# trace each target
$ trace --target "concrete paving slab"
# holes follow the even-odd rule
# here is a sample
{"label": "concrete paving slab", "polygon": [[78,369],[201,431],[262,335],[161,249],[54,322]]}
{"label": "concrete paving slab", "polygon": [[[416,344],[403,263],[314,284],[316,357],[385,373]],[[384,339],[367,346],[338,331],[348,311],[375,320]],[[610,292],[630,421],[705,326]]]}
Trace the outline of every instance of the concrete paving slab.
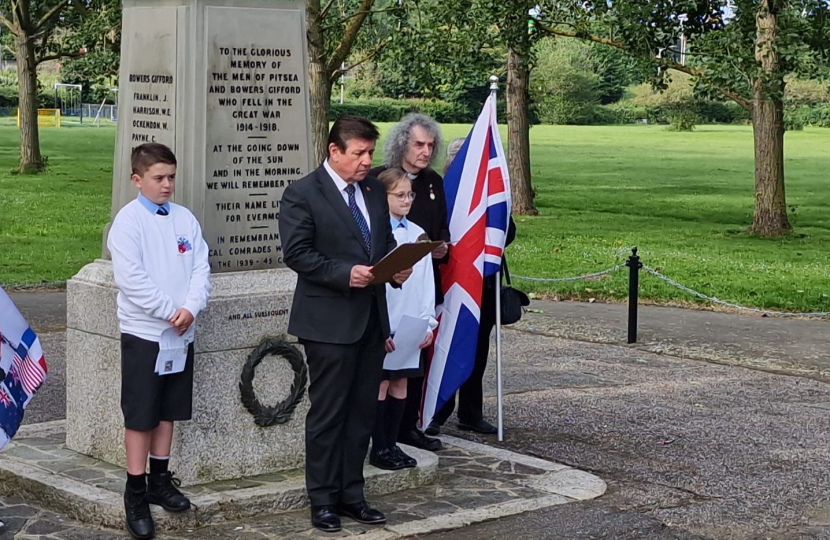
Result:
{"label": "concrete paving slab", "polygon": [[[367,490],[378,508],[388,513],[389,522],[381,527],[359,525],[346,520],[342,534],[324,537],[360,536],[366,539],[383,540],[461,528],[472,524],[598,497],[605,491],[605,483],[594,475],[552,462],[452,437],[445,437],[446,449],[439,456],[407,447],[406,451],[421,462],[418,474],[425,478],[425,471],[432,469],[434,483],[377,496],[379,483],[392,484],[391,473],[367,467]],[[10,490],[27,502],[8,496],[0,498],[0,517],[7,522],[6,533],[21,539],[49,537],[58,540],[77,538],[120,538],[122,517],[121,493],[124,471],[92,461],[85,469],[99,474],[73,476],[60,471],[57,462],[74,457],[61,451],[64,422],[58,421],[25,426],[13,445],[17,452],[0,456],[0,494]],[[185,489],[199,509],[182,517],[152,509],[161,538],[203,539],[286,538],[322,537],[323,533],[310,528],[307,512],[291,512],[306,503],[303,477],[288,472],[266,481],[255,476],[229,490],[201,486],[195,493]],[[34,500],[62,511],[59,515],[32,506]],[[112,476],[119,481],[111,485],[102,485],[92,477]],[[84,524],[65,519],[67,515],[85,520]],[[55,459],[44,460],[42,455],[56,454]],[[276,484],[280,484],[283,494],[275,494]],[[396,484],[405,485],[398,474]],[[231,516],[237,521],[224,521]]]}

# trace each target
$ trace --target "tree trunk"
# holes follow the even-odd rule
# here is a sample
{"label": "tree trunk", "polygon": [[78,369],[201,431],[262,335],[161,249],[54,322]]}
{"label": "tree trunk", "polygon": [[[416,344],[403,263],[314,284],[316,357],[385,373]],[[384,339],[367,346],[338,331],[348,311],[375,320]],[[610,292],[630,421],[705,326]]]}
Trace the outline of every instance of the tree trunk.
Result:
{"label": "tree trunk", "polygon": [[761,68],[761,74],[754,82],[753,110],[752,116],[755,150],[755,209],[750,233],[765,236],[778,236],[793,230],[788,220],[785,194],[783,101],[784,81],[780,70],[778,54],[774,46],[778,29],[775,10],[770,7],[770,0],[764,0],[756,16],[757,34],[755,48],[755,57]]}
{"label": "tree trunk", "polygon": [[533,201],[534,195],[531,182],[529,130],[529,68],[527,57],[521,52],[511,47],[508,54],[507,94],[508,150],[508,169],[511,181],[512,201],[512,213],[518,215],[539,215]]}
{"label": "tree trunk", "polygon": [[754,101],[752,118],[755,148],[755,209],[750,233],[765,236],[779,236],[792,230],[787,214],[784,175],[784,143],[783,104],[780,99],[770,99],[761,95],[757,89]]}
{"label": "tree trunk", "polygon": [[309,0],[307,4],[307,34],[308,38],[310,98],[314,163],[319,164],[327,158],[327,142],[329,129],[328,116],[331,94],[332,82],[327,71],[327,61],[325,47],[325,41],[322,24],[320,0]]}
{"label": "tree trunk", "polygon": [[19,84],[20,150],[19,173],[34,173],[43,169],[43,161],[40,150],[39,140],[37,100],[38,91],[35,53],[32,40],[22,28],[16,38],[16,54]]}

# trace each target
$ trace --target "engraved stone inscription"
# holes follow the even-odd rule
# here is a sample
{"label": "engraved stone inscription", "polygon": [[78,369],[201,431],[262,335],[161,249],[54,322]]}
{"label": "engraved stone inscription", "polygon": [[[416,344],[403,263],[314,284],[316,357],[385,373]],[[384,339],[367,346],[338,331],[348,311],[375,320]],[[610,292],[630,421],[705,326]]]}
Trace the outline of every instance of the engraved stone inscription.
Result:
{"label": "engraved stone inscription", "polygon": [[204,236],[210,248],[210,264],[213,272],[221,272],[284,267],[278,229],[279,202],[286,186],[308,173],[309,153],[307,138],[309,127],[306,114],[307,92],[303,61],[301,16],[298,10],[272,10],[236,9],[230,26],[223,14],[224,8],[208,8],[208,57],[206,79],[206,112],[205,211]]}
{"label": "engraved stone inscription", "polygon": [[132,148],[144,143],[157,142],[171,146],[174,135],[174,117],[175,96],[174,75],[162,73],[129,73],[127,82],[123,86],[131,102],[130,142]]}
{"label": "engraved stone inscription", "polygon": [[112,215],[136,197],[135,190],[129,180],[131,172],[130,157],[132,149],[144,143],[162,143],[176,151],[176,95],[181,82],[176,79],[177,53],[177,28],[178,12],[176,7],[161,7],[157,8],[135,8],[125,11],[122,32],[123,43],[118,94],[119,106],[118,133],[113,188]]}

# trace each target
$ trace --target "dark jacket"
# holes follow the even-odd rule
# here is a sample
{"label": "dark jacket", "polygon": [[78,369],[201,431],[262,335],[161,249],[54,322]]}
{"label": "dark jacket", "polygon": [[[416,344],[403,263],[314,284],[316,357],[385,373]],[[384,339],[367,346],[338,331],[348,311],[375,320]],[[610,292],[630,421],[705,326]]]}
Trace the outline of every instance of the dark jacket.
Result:
{"label": "dark jacket", "polygon": [[364,198],[370,219],[371,239],[371,254],[367,251],[361,233],[342,195],[324,168],[320,167],[309,175],[293,183],[285,190],[280,206],[279,228],[285,264],[299,274],[287,331],[300,339],[337,344],[350,344],[358,341],[366,329],[372,302],[377,304],[384,337],[390,334],[385,284],[371,285],[362,289],[349,287],[351,268],[356,265],[372,266],[397,245],[391,230],[385,187],[375,178],[370,176],[358,183]]}

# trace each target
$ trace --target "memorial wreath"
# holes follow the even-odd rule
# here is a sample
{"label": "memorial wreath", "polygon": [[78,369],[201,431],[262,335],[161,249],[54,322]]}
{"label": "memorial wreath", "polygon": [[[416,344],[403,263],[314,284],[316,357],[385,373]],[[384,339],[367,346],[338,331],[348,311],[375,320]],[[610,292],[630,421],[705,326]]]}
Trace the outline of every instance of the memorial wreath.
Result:
{"label": "memorial wreath", "polygon": [[[308,375],[306,365],[301,352],[295,347],[286,341],[278,339],[266,339],[249,354],[242,369],[239,386],[242,402],[247,411],[253,416],[256,424],[263,427],[285,423],[290,419],[293,412],[304,396]],[[256,369],[263,359],[270,355],[277,355],[287,360],[294,373],[294,379],[288,396],[282,401],[271,407],[263,405],[256,396],[253,386],[253,382]]]}

